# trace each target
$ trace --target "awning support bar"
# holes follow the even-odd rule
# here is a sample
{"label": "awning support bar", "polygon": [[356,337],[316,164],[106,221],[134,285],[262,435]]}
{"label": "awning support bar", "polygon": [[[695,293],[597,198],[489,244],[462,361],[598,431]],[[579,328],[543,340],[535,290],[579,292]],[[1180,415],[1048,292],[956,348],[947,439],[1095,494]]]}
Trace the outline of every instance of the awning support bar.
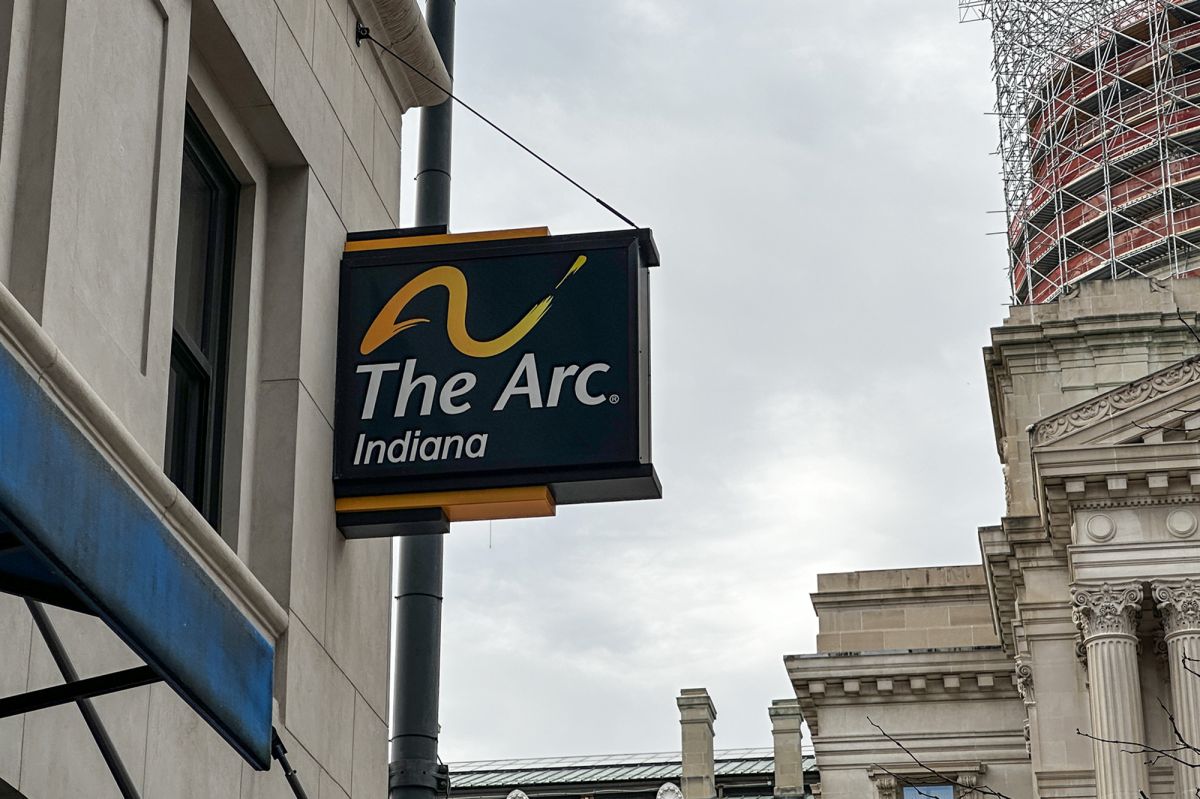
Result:
{"label": "awning support bar", "polygon": [[286,756],[287,751],[276,730],[272,726],[272,757],[278,761],[286,779],[296,799],[309,799],[300,781],[296,771],[291,766]]}
{"label": "awning support bar", "polygon": [[71,702],[78,702],[98,696],[149,684],[161,680],[149,666],[140,666],[107,674],[66,683],[11,696],[0,698],[0,719],[49,708]]}
{"label": "awning support bar", "polygon": [[[139,799],[139,794],[91,700],[81,695],[75,701],[92,736],[120,792],[123,799]],[[37,602],[26,599],[26,604],[43,639],[65,682],[65,686],[78,685],[81,681],[44,608]],[[147,666],[126,671],[144,671],[149,673],[150,678],[136,684],[143,685],[162,679]],[[133,683],[124,686],[124,688],[136,687]]]}

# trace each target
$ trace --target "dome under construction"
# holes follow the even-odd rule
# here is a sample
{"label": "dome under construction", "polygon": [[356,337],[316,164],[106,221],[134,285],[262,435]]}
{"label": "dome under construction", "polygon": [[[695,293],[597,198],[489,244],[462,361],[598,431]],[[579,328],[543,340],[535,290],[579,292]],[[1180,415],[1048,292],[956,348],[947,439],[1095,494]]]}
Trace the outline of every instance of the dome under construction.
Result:
{"label": "dome under construction", "polygon": [[1200,271],[1200,2],[1044,0],[961,0],[963,19],[988,19],[992,24],[995,74],[1013,300],[1020,304],[1049,302],[1079,281],[1130,276],[1172,277]]}

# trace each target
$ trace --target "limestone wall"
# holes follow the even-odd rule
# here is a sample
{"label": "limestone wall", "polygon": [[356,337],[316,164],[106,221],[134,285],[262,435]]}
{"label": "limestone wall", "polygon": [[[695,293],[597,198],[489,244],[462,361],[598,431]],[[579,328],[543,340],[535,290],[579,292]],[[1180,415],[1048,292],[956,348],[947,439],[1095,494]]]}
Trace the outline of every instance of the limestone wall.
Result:
{"label": "limestone wall", "polygon": [[818,574],[818,591],[811,596],[819,621],[817,652],[843,652],[996,645],[997,641],[983,569],[978,566],[957,566]]}
{"label": "limestone wall", "polygon": [[[386,40],[381,10],[398,19],[395,0],[17,0],[0,7],[0,278],[151,456],[163,459],[185,104],[194,111],[241,183],[220,532],[289,614],[289,630],[277,649],[275,721],[310,797],[385,796],[389,554],[387,541],[344,541],[335,527],[331,481],[334,347],[339,259],[347,231],[397,226],[402,112],[423,100],[393,65],[382,63],[373,48],[353,46],[357,16]],[[280,771],[256,774],[167,686],[159,684],[98,699],[95,703],[144,799],[187,797],[290,797]],[[118,793],[74,705],[0,722],[0,777],[34,799],[65,796],[116,797]],[[0,695],[41,688],[61,681],[21,601],[0,593]],[[137,664],[137,659],[97,620],[54,609],[51,616],[83,677]],[[413,37],[409,47],[427,46],[427,35]],[[436,55],[423,51],[421,63],[437,63]]]}
{"label": "limestone wall", "polygon": [[1170,365],[1196,352],[1196,340],[1177,314],[1180,310],[1189,325],[1200,330],[1200,279],[1158,281],[1142,278],[1082,282],[1071,292],[1054,303],[1011,307],[1004,324],[992,330],[992,346],[984,350],[998,452],[1006,474],[1007,516],[1036,515],[1028,429],[1033,423],[1106,391]]}

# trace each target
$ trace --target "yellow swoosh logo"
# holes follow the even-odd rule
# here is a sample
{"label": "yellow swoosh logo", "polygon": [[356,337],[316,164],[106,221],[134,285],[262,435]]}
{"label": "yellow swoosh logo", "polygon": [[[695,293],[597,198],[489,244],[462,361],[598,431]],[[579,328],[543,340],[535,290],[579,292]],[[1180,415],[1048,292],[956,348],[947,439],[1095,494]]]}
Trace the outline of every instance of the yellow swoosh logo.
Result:
{"label": "yellow swoosh logo", "polygon": [[[361,355],[369,355],[400,332],[418,325],[430,322],[428,318],[416,317],[400,320],[400,314],[411,300],[428,289],[440,286],[445,287],[448,293],[446,328],[449,340],[457,350],[468,357],[489,358],[504,352],[516,344],[533,329],[550,308],[554,296],[553,292],[532,306],[520,320],[506,332],[491,340],[479,341],[470,336],[466,328],[466,314],[468,295],[467,281],[461,270],[451,265],[441,265],[427,270],[411,280],[392,296],[369,327],[361,342],[360,351]],[[555,287],[556,291],[587,262],[586,256],[580,255]]]}

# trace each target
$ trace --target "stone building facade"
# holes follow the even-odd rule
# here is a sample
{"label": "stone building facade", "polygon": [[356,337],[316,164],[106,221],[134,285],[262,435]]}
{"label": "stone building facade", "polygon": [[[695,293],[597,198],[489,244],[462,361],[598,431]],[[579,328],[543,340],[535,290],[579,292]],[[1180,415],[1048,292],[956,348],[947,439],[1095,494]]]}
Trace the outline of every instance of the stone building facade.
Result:
{"label": "stone building facade", "polygon": [[[15,0],[0,5],[0,342],[95,446],[104,463],[143,497],[275,646],[274,722],[309,796],[327,799],[386,796],[389,545],[385,540],[346,542],[336,527],[331,479],[334,353],[339,263],[347,232],[399,226],[402,115],[445,98],[369,45],[355,47],[356,19],[438,82],[449,80],[414,0]],[[166,684],[156,683],[92,701],[137,792],[146,799],[188,797],[278,798],[292,795],[280,771],[255,772]],[[76,707],[70,704],[0,720],[0,794],[41,799],[121,795]],[[60,684],[64,680],[22,599],[0,593],[0,697]],[[97,618],[48,606],[50,619],[81,678],[139,665],[141,661]]]}
{"label": "stone building facade", "polygon": [[1013,679],[1013,663],[1000,646],[994,631],[985,576],[980,566],[821,574],[813,601],[820,620],[816,654],[788,657],[787,666],[815,746],[823,797],[899,796],[905,781],[924,787],[943,783],[885,737],[888,733],[919,754],[922,763],[964,785],[976,784],[985,773],[988,785],[1015,798],[1029,795],[1020,791],[1029,776],[1022,731],[1023,710]]}
{"label": "stone building facade", "polygon": [[[812,599],[820,621],[816,654],[786,657],[788,671],[812,733],[825,798],[922,796],[973,796],[972,787],[985,786],[1015,799],[1189,797],[1197,792],[1196,746],[1200,746],[1200,680],[1188,658],[1200,657],[1200,538],[1197,534],[1200,479],[1200,281],[1131,279],[1085,283],[1051,304],[1013,307],[984,353],[1007,510],[999,524],[978,530],[983,565],[822,575]],[[1176,753],[1179,762],[1132,752],[1143,746]]]}

